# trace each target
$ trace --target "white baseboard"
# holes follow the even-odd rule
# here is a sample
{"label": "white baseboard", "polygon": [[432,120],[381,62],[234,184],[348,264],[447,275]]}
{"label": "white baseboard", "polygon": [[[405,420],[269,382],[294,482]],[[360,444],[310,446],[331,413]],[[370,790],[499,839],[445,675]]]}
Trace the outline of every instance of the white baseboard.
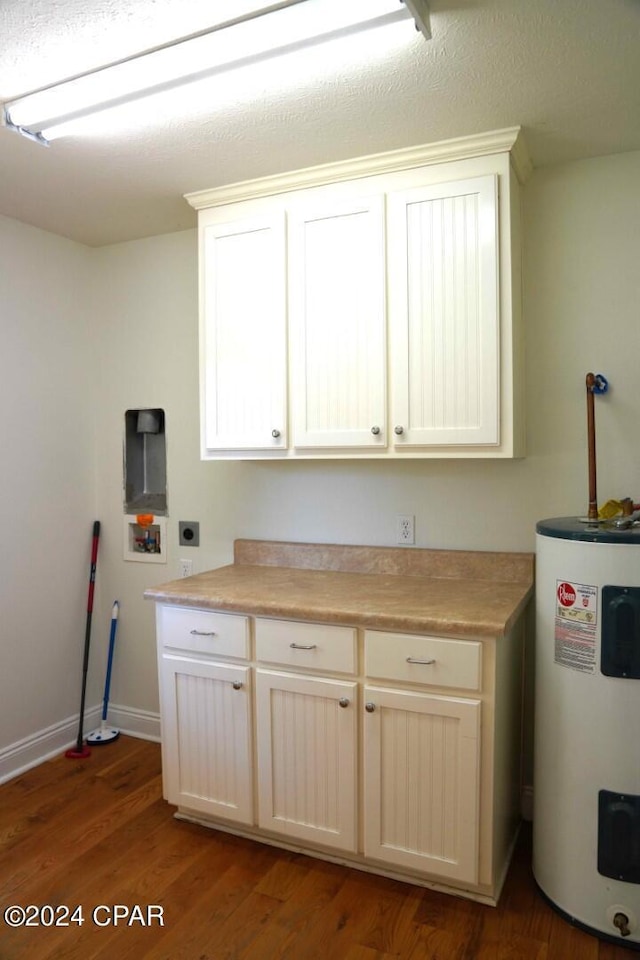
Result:
{"label": "white baseboard", "polygon": [[[78,715],[75,715],[39,731],[0,750],[0,784],[47,760],[75,744],[77,739]],[[99,721],[101,714],[101,706],[95,706],[85,712],[85,730],[89,729]]]}
{"label": "white baseboard", "polygon": [[521,814],[523,819],[527,821],[533,821],[533,785],[523,785],[521,793]]}
{"label": "white baseboard", "polygon": [[138,738],[159,742],[161,738],[160,731],[160,713],[146,711],[122,705],[109,705],[108,714],[108,723],[123,733]]}
{"label": "white baseboard", "polygon": [[[0,784],[13,778],[57,755],[75,744],[77,739],[78,717],[77,714],[37,732],[0,750]],[[160,741],[160,719],[159,714],[119,705],[109,705],[108,722],[123,733],[139,738],[156,741]],[[85,736],[100,726],[102,706],[97,705],[85,711],[84,730]]]}

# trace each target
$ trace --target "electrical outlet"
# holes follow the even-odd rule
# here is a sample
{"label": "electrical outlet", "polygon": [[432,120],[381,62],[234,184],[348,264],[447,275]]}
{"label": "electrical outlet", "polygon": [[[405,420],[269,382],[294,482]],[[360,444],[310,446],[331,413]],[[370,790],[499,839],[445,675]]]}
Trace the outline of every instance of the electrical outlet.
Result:
{"label": "electrical outlet", "polygon": [[413,545],[415,542],[415,517],[412,515],[396,515],[396,543],[402,545]]}
{"label": "electrical outlet", "polygon": [[199,546],[199,522],[195,521],[179,521],[178,527],[179,529],[179,545],[197,547]]}
{"label": "electrical outlet", "polygon": [[191,576],[193,572],[193,561],[190,559],[180,559],[180,577],[183,578]]}

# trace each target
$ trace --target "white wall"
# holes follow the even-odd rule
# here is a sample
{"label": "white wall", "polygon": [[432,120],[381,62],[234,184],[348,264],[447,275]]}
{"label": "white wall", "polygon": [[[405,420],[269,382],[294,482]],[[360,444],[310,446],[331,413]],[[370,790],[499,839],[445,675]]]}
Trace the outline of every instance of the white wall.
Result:
{"label": "white wall", "polygon": [[[516,462],[201,463],[198,452],[197,310],[196,236],[190,231],[88,251],[13,224],[4,227],[22,238],[24,246],[7,275],[35,278],[41,288],[34,310],[25,284],[12,308],[11,365],[3,410],[3,447],[18,470],[17,447],[27,476],[2,481],[11,496],[2,498],[11,534],[0,548],[12,589],[1,588],[15,636],[10,642],[15,669],[12,680],[0,680],[11,696],[13,737],[65,712],[73,701],[84,585],[84,551],[95,490],[96,515],[103,522],[95,644],[105,646],[112,599],[122,602],[112,694],[114,703],[152,712],[158,710],[152,603],[141,598],[146,586],[177,577],[179,556],[192,556],[196,572],[230,561],[236,536],[393,545],[395,513],[415,513],[418,547],[533,551],[536,519],[584,512],[587,503],[585,374],[591,369],[610,378],[611,394],[596,400],[600,500],[628,494],[640,499],[640,448],[635,435],[640,408],[638,388],[639,219],[640,152],[538,170],[524,191],[526,337],[527,341],[528,457]],[[127,562],[122,557],[122,440],[125,410],[141,406],[164,407],[167,422],[169,517],[169,562],[166,566]],[[179,519],[201,521],[201,548],[177,547]],[[97,446],[95,488],[83,456],[88,434],[95,425]],[[98,337],[90,373],[84,367],[89,329]],[[31,561],[36,540],[51,552],[34,572]],[[28,605],[38,581],[48,583],[37,611]],[[88,411],[76,405],[94,383],[97,401]],[[82,284],[90,276],[94,309],[86,311]],[[63,590],[68,599],[60,614],[54,612],[53,599]],[[20,397],[24,397],[33,422],[23,427]],[[68,572],[79,554],[83,561],[71,587]],[[32,715],[30,704],[44,696],[48,707]],[[52,703],[51,679],[66,692]],[[20,362],[33,372],[27,385],[19,374]],[[80,289],[72,291],[67,278],[80,274]],[[96,652],[93,670],[99,672],[105,654]],[[54,292],[45,300],[44,272]],[[27,540],[19,514],[29,514]],[[53,444],[50,427],[63,431]]]}
{"label": "white wall", "polygon": [[[0,335],[0,447],[2,467],[0,471],[0,749],[76,714],[79,706],[93,515],[95,507],[94,452],[95,395],[92,382],[96,359],[91,336],[95,318],[92,306],[90,257],[87,248],[0,216]],[[95,702],[97,689],[92,681],[89,693]]]}
{"label": "white wall", "polygon": [[[179,556],[192,556],[196,572],[231,560],[233,538],[245,537],[379,544],[394,544],[394,516],[398,512],[415,514],[418,547],[533,551],[536,519],[585,512],[587,504],[587,481],[585,373],[602,371],[611,381],[611,394],[596,400],[601,499],[628,494],[640,498],[640,446],[633,440],[638,416],[637,316],[640,243],[637,238],[640,154],[628,154],[537,171],[524,191],[524,269],[527,355],[528,457],[516,462],[468,461],[241,463],[199,462],[198,440],[196,237],[192,231],[97,250],[104,308],[102,441],[99,454],[98,497],[110,534],[109,588],[124,601],[114,685],[116,702],[157,710],[152,604],[140,599],[144,586],[177,577]],[[128,563],[121,559],[121,441],[124,410],[141,405],[160,406],[166,410],[169,469],[169,562],[167,567]],[[202,547],[186,549],[177,547],[177,520],[200,520]]]}
{"label": "white wall", "polygon": [[[233,538],[246,537],[379,544],[394,544],[394,515],[399,512],[415,514],[418,547],[532,551],[537,518],[583,513],[587,505],[585,373],[602,371],[611,382],[611,395],[596,400],[601,499],[626,495],[640,497],[640,445],[633,439],[640,408],[638,401],[638,242],[640,154],[627,154],[537,171],[524,191],[525,265],[525,314],[527,347],[528,457],[516,462],[469,461],[238,463],[198,461],[196,237],[192,231],[98,250],[104,309],[103,374],[98,498],[109,529],[109,587],[126,599],[114,686],[116,701],[157,709],[151,604],[140,599],[144,586],[178,576],[178,556],[192,556],[196,572],[230,561]],[[159,406],[166,410],[169,459],[169,563],[165,568],[121,561],[121,439],[124,410],[140,405]],[[177,548],[177,520],[200,520],[201,548]]]}
{"label": "white wall", "polygon": [[[215,515],[215,495],[198,459],[197,418],[197,261],[195,232],[190,231],[124,244],[93,251],[98,269],[96,291],[101,323],[99,401],[96,417],[99,435],[97,481],[97,499],[104,528],[101,579],[104,601],[102,616],[108,620],[113,599],[119,601],[120,609],[113,674],[112,702],[147,711],[158,710],[153,604],[142,597],[145,587],[178,576],[177,519],[203,520],[202,536],[208,540],[213,536],[210,524],[205,531],[205,520]],[[125,411],[143,407],[161,407],[165,410],[168,455],[169,549],[171,563],[167,566],[123,560],[123,444]]]}
{"label": "white wall", "polygon": [[[528,402],[532,461],[528,495],[535,497],[540,514],[584,513],[588,504],[584,375],[589,371],[604,373],[610,383],[610,394],[595,399],[599,502],[628,495],[640,501],[640,447],[636,438],[640,404],[638,354],[640,347],[639,305],[640,301],[640,243],[638,227],[640,220],[640,153],[636,152],[548,168],[537,172],[526,191],[525,305],[528,330]],[[541,482],[537,490],[532,482],[537,475]]]}

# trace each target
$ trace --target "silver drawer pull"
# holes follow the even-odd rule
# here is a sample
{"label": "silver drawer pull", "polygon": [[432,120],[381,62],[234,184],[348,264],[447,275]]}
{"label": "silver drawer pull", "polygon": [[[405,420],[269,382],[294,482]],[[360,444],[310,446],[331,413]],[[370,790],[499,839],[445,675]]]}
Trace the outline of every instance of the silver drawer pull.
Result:
{"label": "silver drawer pull", "polygon": [[305,645],[294,643],[296,642],[290,642],[290,649],[307,650],[312,650],[317,648],[316,644]]}
{"label": "silver drawer pull", "polygon": [[407,657],[405,662],[412,664],[428,665],[432,665],[436,663],[436,659],[420,659],[411,657]]}
{"label": "silver drawer pull", "polygon": [[196,629],[193,629],[189,632],[194,636],[201,636],[214,637],[218,634],[212,631],[200,631]]}

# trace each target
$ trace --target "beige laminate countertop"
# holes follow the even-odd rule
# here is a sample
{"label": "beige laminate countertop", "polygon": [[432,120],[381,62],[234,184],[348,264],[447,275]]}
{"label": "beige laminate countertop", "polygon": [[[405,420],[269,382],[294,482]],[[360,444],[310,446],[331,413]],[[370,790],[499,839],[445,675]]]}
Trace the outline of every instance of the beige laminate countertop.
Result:
{"label": "beige laminate countertop", "polygon": [[155,601],[270,617],[352,625],[374,629],[443,634],[452,636],[497,637],[506,634],[526,605],[533,589],[533,554],[452,551],[286,543],[270,541],[237,540],[234,546],[234,563],[207,572],[148,589],[144,596]]}

